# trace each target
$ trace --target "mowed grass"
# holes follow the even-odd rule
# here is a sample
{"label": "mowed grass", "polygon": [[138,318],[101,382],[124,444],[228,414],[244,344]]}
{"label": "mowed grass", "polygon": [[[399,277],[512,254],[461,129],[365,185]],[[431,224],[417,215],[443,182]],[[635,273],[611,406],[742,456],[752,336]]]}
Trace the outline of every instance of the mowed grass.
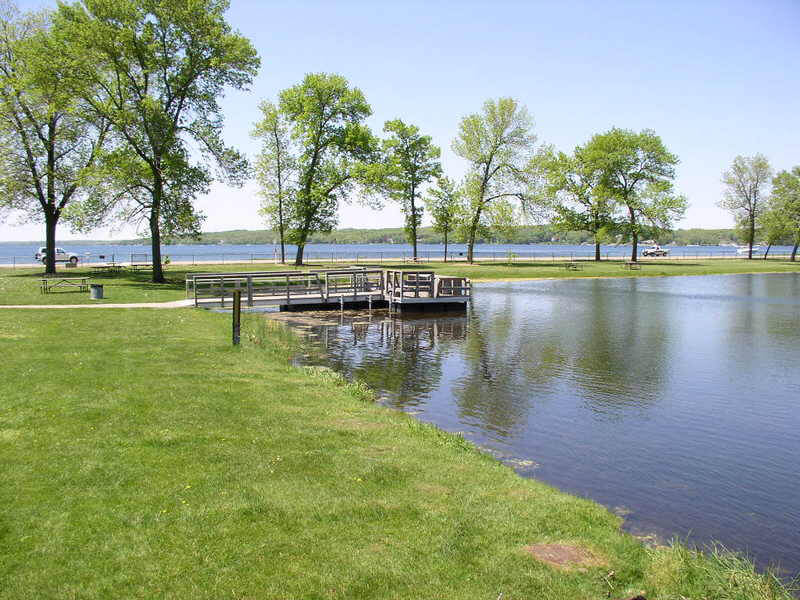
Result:
{"label": "mowed grass", "polygon": [[[756,574],[749,563],[723,553],[706,557],[679,547],[647,549],[619,530],[620,519],[598,505],[519,476],[461,439],[372,403],[370,391],[328,372],[295,368],[287,361],[298,342],[279,325],[249,316],[242,347],[230,347],[230,316],[196,310],[0,310],[1,393],[0,403],[0,598],[305,598],[580,599],[625,598],[644,593],[648,599],[745,599],[790,598],[773,577]],[[533,560],[524,547],[548,541],[574,545],[592,553],[592,565],[565,571]]]}
{"label": "mowed grass", "polygon": [[[800,262],[793,263],[783,259],[757,260],[731,259],[684,260],[644,259],[640,270],[625,269],[623,261],[581,262],[582,270],[576,271],[564,269],[564,261],[518,262],[479,262],[471,265],[464,262],[447,263],[435,262],[415,265],[385,262],[374,266],[412,270],[432,270],[443,275],[465,276],[477,281],[550,278],[627,277],[726,274],[761,272],[800,272]],[[62,291],[40,294],[41,269],[0,269],[0,305],[33,304],[87,304],[110,303],[164,302],[185,298],[185,278],[188,273],[210,272],[214,273],[283,270],[296,269],[291,265],[241,263],[187,266],[169,266],[164,273],[168,281],[163,284],[150,283],[151,273],[144,271],[136,272],[126,271],[114,276],[93,276],[89,281],[104,284],[104,300],[90,301],[88,292]],[[92,276],[88,268],[60,269],[58,274],[67,277]],[[353,263],[312,263],[302,268],[311,269],[346,267]]]}

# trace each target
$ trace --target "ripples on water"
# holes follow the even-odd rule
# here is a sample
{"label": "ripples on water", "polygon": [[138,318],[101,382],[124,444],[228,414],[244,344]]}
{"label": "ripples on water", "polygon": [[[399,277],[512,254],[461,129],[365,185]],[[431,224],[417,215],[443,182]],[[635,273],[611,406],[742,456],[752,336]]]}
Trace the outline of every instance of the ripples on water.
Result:
{"label": "ripples on water", "polygon": [[383,401],[451,431],[460,431],[519,470],[567,491],[590,497],[624,514],[629,529],[685,538],[701,544],[714,539],[751,555],[762,565],[779,562],[785,572],[800,573],[800,274],[523,282],[476,285],[470,315],[395,319],[376,313],[316,331],[326,352],[322,362],[377,388]]}

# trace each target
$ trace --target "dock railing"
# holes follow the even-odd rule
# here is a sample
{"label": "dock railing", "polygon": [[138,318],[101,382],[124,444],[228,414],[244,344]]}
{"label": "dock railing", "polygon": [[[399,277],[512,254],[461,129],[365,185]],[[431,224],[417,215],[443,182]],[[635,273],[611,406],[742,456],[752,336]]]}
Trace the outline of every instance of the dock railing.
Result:
{"label": "dock railing", "polygon": [[233,291],[240,290],[247,301],[247,306],[253,306],[256,299],[262,297],[284,299],[288,305],[293,297],[318,297],[321,301],[324,297],[323,282],[317,273],[298,273],[286,272],[280,273],[245,275],[238,275],[218,274],[214,276],[195,277],[193,283],[195,306],[203,299],[219,299],[220,305],[224,307],[226,298],[233,298]]}
{"label": "dock railing", "polygon": [[312,271],[304,271],[233,273],[205,273],[188,275],[186,281],[186,296],[193,295],[196,307],[204,299],[217,299],[224,308],[226,298],[233,298],[233,291],[240,290],[248,306],[252,306],[259,299],[291,304],[293,298],[297,299],[326,301],[332,296],[352,296],[382,294],[384,287],[382,270],[358,267],[351,269],[336,269]]}
{"label": "dock railing", "polygon": [[471,283],[469,279],[464,277],[444,276],[436,276],[435,298],[448,297],[462,297],[471,295]]}
{"label": "dock railing", "polygon": [[291,305],[293,300],[302,300],[307,304],[316,302],[327,303],[336,298],[342,301],[372,301],[377,298],[395,301],[404,299],[445,298],[468,297],[472,293],[469,279],[462,277],[438,276],[432,271],[410,271],[357,267],[358,268],[277,272],[273,271],[222,273],[198,273],[186,275],[186,296],[194,298],[196,307],[204,300],[218,301],[224,308],[226,299],[232,298],[235,291],[240,290],[247,306],[253,306],[258,300],[269,303]]}

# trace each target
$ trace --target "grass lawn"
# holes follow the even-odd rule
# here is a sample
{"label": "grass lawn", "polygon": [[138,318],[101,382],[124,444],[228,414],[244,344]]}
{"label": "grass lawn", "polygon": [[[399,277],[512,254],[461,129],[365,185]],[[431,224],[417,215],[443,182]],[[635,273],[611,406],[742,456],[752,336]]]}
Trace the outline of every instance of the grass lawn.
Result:
{"label": "grass lawn", "polygon": [[[627,598],[642,593],[649,599],[747,599],[790,598],[774,579],[755,574],[748,563],[725,554],[703,557],[678,546],[648,549],[619,530],[620,520],[597,504],[561,493],[537,481],[524,479],[459,438],[372,403],[369,391],[328,372],[292,368],[287,359],[297,341],[279,326],[248,315],[246,342],[236,350],[229,345],[230,316],[191,309],[109,311],[0,311],[0,382],[0,473],[0,598],[299,598],[586,599]],[[583,568],[561,569],[534,560],[524,547],[544,543],[574,544],[592,556]]]}
{"label": "grass lawn", "polygon": [[[642,269],[633,271],[623,268],[621,261],[585,262],[581,271],[568,271],[563,266],[564,262],[515,262],[511,265],[499,262],[482,262],[471,265],[462,262],[454,263],[433,262],[414,266],[400,263],[383,263],[386,268],[420,269],[433,270],[440,274],[466,276],[476,281],[513,279],[608,277],[691,275],[721,274],[755,272],[800,272],[800,262],[792,263],[784,259],[764,260],[729,259],[687,260],[647,259],[642,261]],[[255,263],[187,266],[171,266],[166,269],[167,284],[151,284],[149,272],[124,272],[115,276],[95,276],[90,281],[104,284],[104,301],[90,301],[88,292],[60,291],[41,295],[39,288],[42,269],[0,269],[0,304],[73,304],[151,302],[163,302],[181,299],[185,297],[185,275],[191,272],[216,272],[286,270],[295,267]],[[68,270],[58,269],[66,277],[90,276],[90,269],[77,268]],[[321,263],[309,265],[305,268],[330,268],[335,265]]]}

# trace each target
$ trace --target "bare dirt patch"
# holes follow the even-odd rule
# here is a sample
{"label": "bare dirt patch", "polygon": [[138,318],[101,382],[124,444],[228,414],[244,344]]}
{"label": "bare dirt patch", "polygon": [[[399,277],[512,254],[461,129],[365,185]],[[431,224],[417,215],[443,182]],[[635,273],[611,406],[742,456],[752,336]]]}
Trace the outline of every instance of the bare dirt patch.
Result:
{"label": "bare dirt patch", "polygon": [[551,543],[528,545],[524,549],[539,561],[563,570],[573,570],[590,567],[605,566],[605,561],[601,559],[585,548],[574,545]]}

